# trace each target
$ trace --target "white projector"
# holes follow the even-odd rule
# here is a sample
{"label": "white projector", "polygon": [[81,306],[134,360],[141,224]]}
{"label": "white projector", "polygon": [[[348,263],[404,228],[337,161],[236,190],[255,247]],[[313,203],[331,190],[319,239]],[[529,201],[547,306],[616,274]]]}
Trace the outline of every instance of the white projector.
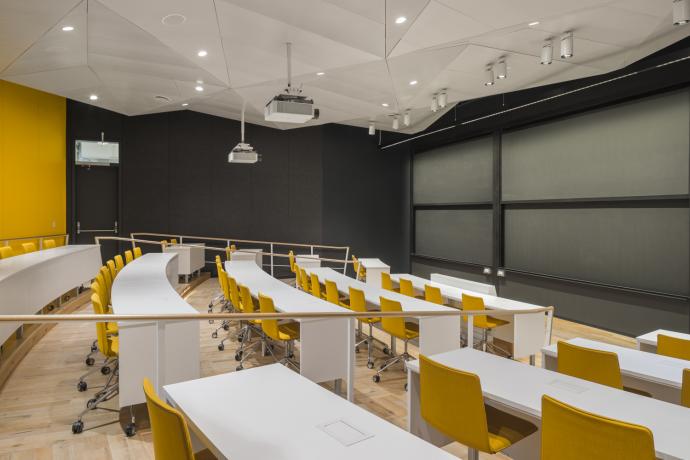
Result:
{"label": "white projector", "polygon": [[241,142],[235,146],[228,156],[228,162],[232,163],[251,164],[256,163],[260,160],[260,156],[253,148],[250,144],[243,143]]}
{"label": "white projector", "polygon": [[308,97],[286,94],[280,94],[269,101],[264,108],[265,121],[289,123],[305,123],[312,119],[317,119],[319,115],[319,110],[314,108],[314,101]]}

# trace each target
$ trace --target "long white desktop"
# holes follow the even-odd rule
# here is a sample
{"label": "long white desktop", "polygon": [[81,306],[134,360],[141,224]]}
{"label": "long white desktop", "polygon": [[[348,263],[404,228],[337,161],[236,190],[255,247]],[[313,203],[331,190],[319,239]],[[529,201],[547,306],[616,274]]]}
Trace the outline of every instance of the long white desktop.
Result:
{"label": "long white desktop", "polygon": [[[349,318],[310,318],[300,320],[300,339],[299,358],[301,375],[315,382],[335,381],[338,389],[341,381],[347,381],[347,396],[351,401],[354,395],[354,320]],[[239,260],[234,259],[225,263],[226,272],[240,284],[246,285],[254,297],[263,294],[272,298],[277,310],[281,312],[341,312],[346,310],[341,307],[317,298],[301,291],[275,278],[256,265],[253,260]]]}
{"label": "long white desktop", "polygon": [[[447,366],[476,374],[480,379],[485,402],[502,410],[507,411],[541,426],[541,397],[545,394],[581,409],[608,417],[647,426],[653,433],[657,457],[666,460],[690,459],[690,437],[687,430],[690,425],[690,410],[681,406],[623,391],[496,356],[469,348],[464,348],[429,357]],[[408,428],[410,432],[438,446],[452,441],[425,422],[420,413],[419,362],[415,361],[408,364]],[[540,458],[540,430],[507,449],[505,453],[515,460],[536,460]]]}
{"label": "long white desktop", "polygon": [[[624,386],[646,391],[652,394],[654,398],[673,403],[679,404],[682,384],[682,374],[684,368],[690,368],[690,361],[683,360],[596,341],[580,338],[568,340],[569,343],[583,347],[616,353],[618,357]],[[543,348],[543,357],[542,366],[547,369],[557,370],[557,343]]]}
{"label": "long white desktop", "polygon": [[666,330],[658,329],[639,336],[636,339],[639,350],[653,353],[657,353],[657,341],[658,335],[665,335],[690,341],[690,334]]}
{"label": "long white desktop", "polygon": [[166,386],[164,390],[166,399],[184,414],[193,435],[209,448],[218,459],[247,460],[265,459],[280,460],[387,460],[451,460],[456,458],[331,392],[279,364],[275,364]]}
{"label": "long white desktop", "polygon": [[[119,323],[119,407],[124,408],[146,402],[141,383],[144,378],[150,378],[159,392],[163,385],[199,378],[200,372],[200,321],[194,320],[181,322],[148,321]],[[119,273],[113,283],[111,297],[113,313],[126,315],[147,314],[197,314],[198,312],[179,295],[175,288],[178,282],[178,255],[174,253],[149,253],[138,258],[126,265]]]}
{"label": "long white desktop", "polygon": [[[53,301],[73,289],[91,280],[98,271],[101,265],[100,245],[71,245],[48,249],[0,260],[0,314],[34,314]],[[4,343],[20,325],[16,323],[3,323],[0,327],[0,344]]]}
{"label": "long white desktop", "polygon": [[[335,282],[340,293],[348,295],[350,287],[363,290],[367,303],[380,307],[380,296],[400,302],[403,311],[456,311],[449,307],[442,306],[382,289],[364,282],[358,281],[327,267],[306,267],[306,271],[317,275],[322,283],[328,280]],[[442,316],[432,317],[415,315],[419,322],[420,335],[419,340],[419,353],[432,354],[455,349],[460,345],[460,320],[456,318]]]}
{"label": "long white desktop", "polygon": [[[442,295],[449,304],[460,307],[462,300],[462,294],[474,296],[483,298],[485,305],[487,309],[503,310],[509,311],[538,309],[540,306],[506,298],[496,296],[493,286],[438,274],[432,274],[430,280],[408,274],[392,274],[391,279],[398,284],[401,278],[410,280],[417,291],[424,293],[424,286],[428,284],[439,288]],[[493,330],[494,337],[513,344],[512,356],[517,359],[529,357],[531,364],[544,345],[549,343],[552,320],[552,312],[541,312],[507,316],[499,316],[500,319],[511,321],[509,325],[499,327]]]}

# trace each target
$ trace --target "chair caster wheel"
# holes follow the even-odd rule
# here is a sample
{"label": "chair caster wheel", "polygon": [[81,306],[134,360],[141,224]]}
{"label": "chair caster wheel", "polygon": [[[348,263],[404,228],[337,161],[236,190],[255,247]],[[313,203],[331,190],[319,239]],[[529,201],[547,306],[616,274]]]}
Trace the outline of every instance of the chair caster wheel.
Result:
{"label": "chair caster wheel", "polygon": [[235,356],[235,360],[237,361],[241,361],[242,360],[243,352],[239,351],[240,352],[236,352]]}
{"label": "chair caster wheel", "polygon": [[96,404],[96,399],[94,398],[87,400],[86,408],[89,409],[93,410],[95,408]]}
{"label": "chair caster wheel", "polygon": [[382,350],[385,355],[390,355],[390,349],[388,347],[384,347],[383,350]]}
{"label": "chair caster wheel", "polygon": [[223,324],[223,329],[226,331],[230,330],[229,329],[229,324],[225,324],[224,326]]}
{"label": "chair caster wheel", "polygon": [[408,391],[408,385],[406,382],[404,385],[404,390],[407,391]]}
{"label": "chair caster wheel", "polygon": [[217,332],[213,332],[212,334],[212,338],[214,339],[218,338],[218,336]]}
{"label": "chair caster wheel", "polygon": [[218,349],[219,351],[223,351],[224,349],[224,344],[222,343],[218,345]]}
{"label": "chair caster wheel", "polygon": [[77,434],[82,433],[84,426],[83,422],[81,421],[77,421],[72,424],[72,432],[73,434]]}
{"label": "chair caster wheel", "polygon": [[376,374],[372,377],[374,383],[379,383],[380,381],[380,375]]}
{"label": "chair caster wheel", "polygon": [[291,359],[295,357],[294,353],[292,353],[288,355],[288,358],[292,358]]}
{"label": "chair caster wheel", "polygon": [[210,319],[212,320],[208,320],[209,325],[210,324],[213,324],[214,322],[214,320]]}
{"label": "chair caster wheel", "polygon": [[360,352],[359,348],[357,345],[355,348],[355,352],[358,353]]}
{"label": "chair caster wheel", "polygon": [[98,350],[97,345],[92,345],[90,349],[92,353],[93,352],[96,352]]}
{"label": "chair caster wheel", "polygon": [[369,369],[373,369],[374,367],[374,363],[372,362],[367,362],[367,368]]}
{"label": "chair caster wheel", "polygon": [[107,375],[110,374],[111,370],[110,367],[105,366],[101,368],[101,372],[103,375]]}
{"label": "chair caster wheel", "polygon": [[136,429],[135,424],[131,423],[127,425],[126,426],[124,430],[125,434],[127,437],[131,437],[135,435],[136,433]]}
{"label": "chair caster wheel", "polygon": [[79,392],[83,392],[87,390],[88,387],[87,382],[83,381],[79,381],[77,385],[77,388]]}
{"label": "chair caster wheel", "polygon": [[95,363],[95,359],[91,357],[89,357],[85,360],[85,364],[88,366],[93,366]]}
{"label": "chair caster wheel", "polygon": [[236,371],[240,371],[244,369],[242,365],[240,365],[236,367]]}

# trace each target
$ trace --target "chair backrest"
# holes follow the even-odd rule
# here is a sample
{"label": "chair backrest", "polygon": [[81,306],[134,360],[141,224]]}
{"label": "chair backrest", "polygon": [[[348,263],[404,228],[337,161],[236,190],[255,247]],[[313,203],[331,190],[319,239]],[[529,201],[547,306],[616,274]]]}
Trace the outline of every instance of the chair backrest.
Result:
{"label": "chair backrest", "polygon": [[681,397],[681,405],[690,408],[690,369],[684,369],[683,372],[682,382]]}
{"label": "chair backrest", "polygon": [[685,360],[690,360],[690,340],[659,334],[657,337],[657,352],[658,354]]}
{"label": "chair backrest", "polygon": [[33,242],[28,242],[26,243],[22,243],[22,248],[25,254],[37,251],[36,244]]}
{"label": "chair backrest", "polygon": [[169,244],[167,240],[161,240],[160,242],[161,246],[161,249],[164,250],[168,245]]}
{"label": "chair backrest", "polygon": [[[105,357],[114,357],[118,354],[112,349],[111,342],[107,335],[106,322],[96,322],[97,341],[98,349]],[[98,314],[105,314],[105,308],[98,294],[94,293],[91,296],[91,300],[94,310]]]}
{"label": "chair backrest", "polygon": [[56,247],[56,243],[54,239],[44,239],[42,242],[42,249],[51,249]]}
{"label": "chair backrest", "polygon": [[[278,321],[274,319],[262,319],[261,324],[262,329],[264,333],[272,339],[279,340],[280,336],[278,324]],[[276,311],[274,303],[271,297],[266,296],[260,293],[259,296],[260,313],[275,313]]]}
{"label": "chair backrest", "polygon": [[177,245],[178,243],[177,239],[175,238],[171,238],[170,240],[170,244],[173,245]]}
{"label": "chair backrest", "polygon": [[311,294],[317,298],[321,298],[321,286],[320,281],[317,275],[313,273],[310,275],[311,287]]}
{"label": "chair backrest", "polygon": [[408,279],[400,278],[399,283],[400,293],[407,296],[414,297],[415,297],[415,290],[412,282]]}
{"label": "chair backrest", "polygon": [[541,460],[608,460],[612,459],[639,460],[656,460],[653,436],[652,432],[646,427],[617,420],[590,413],[561,402],[546,395],[542,395]]}
{"label": "chair backrest", "polygon": [[142,256],[142,248],[137,246],[133,248],[133,251],[134,259],[136,259]]}
{"label": "chair backrest", "polygon": [[429,424],[453,439],[469,447],[485,452],[492,452],[489,440],[489,434],[486,413],[480,380],[477,375],[447,367],[420,354],[420,395],[421,415]]}
{"label": "chair backrest", "polygon": [[232,302],[230,295],[227,272],[226,274],[225,270],[221,267],[223,266],[218,266],[218,278],[220,287],[224,297],[226,300]]}
{"label": "chair backrest", "polygon": [[390,274],[386,272],[382,272],[381,275],[381,288],[386,290],[393,291],[393,285],[392,280]]}
{"label": "chair backrest", "polygon": [[117,270],[115,264],[115,262],[111,259],[109,259],[106,263],[107,266],[110,271],[112,280],[114,281],[117,275]]}
{"label": "chair backrest", "polygon": [[564,341],[559,341],[557,345],[558,354],[557,363],[557,370],[561,373],[615,388],[623,389],[622,378],[617,354],[611,352],[596,350],[578,346]]}
{"label": "chair backrest", "polygon": [[1,247],[0,248],[0,259],[4,259],[9,258],[14,256],[14,252],[11,246],[3,246]]}
{"label": "chair backrest", "polygon": [[430,284],[425,284],[425,300],[436,304],[443,305],[443,297],[440,288],[436,286],[428,285]]}
{"label": "chair backrest", "polygon": [[114,259],[116,270],[119,273],[124,267],[125,266],[124,261],[121,255],[118,254],[114,256]]}
{"label": "chair backrest", "polygon": [[107,314],[106,306],[105,300],[102,294],[102,287],[97,284],[99,283],[95,281],[91,283],[92,295],[91,294],[92,307],[95,314]]}
{"label": "chair backrest", "polygon": [[354,273],[355,271],[355,279],[359,279],[360,275],[360,265],[359,261],[356,256],[352,255],[351,258],[352,258]]}
{"label": "chair backrest", "polygon": [[[384,331],[396,337],[401,338],[405,338],[405,319],[402,317],[382,317],[381,322],[381,326]],[[396,312],[403,311],[400,302],[388,299],[382,296],[380,298],[380,306],[382,312]]]}
{"label": "chair backrest", "polygon": [[300,279],[301,287],[303,291],[308,293],[311,292],[310,284],[309,281],[309,277],[306,272],[307,271],[303,268],[299,268],[300,272]]}
{"label": "chair backrest", "polygon": [[295,287],[301,289],[302,284],[301,283],[301,271],[300,267],[296,264],[295,265]]}
{"label": "chair backrest", "polygon": [[238,287],[236,281],[233,277],[229,276],[228,277],[226,273],[227,279],[227,286],[230,297],[231,303],[236,309],[241,310],[241,304]]}
{"label": "chair backrest", "polygon": [[243,313],[252,313],[256,311],[254,303],[249,289],[246,285],[240,284],[239,286],[241,301],[241,308]]}
{"label": "chair backrest", "polygon": [[349,308],[354,311],[361,312],[367,312],[366,301],[364,291],[356,288],[350,287],[349,290]]}
{"label": "chair backrest", "polygon": [[295,258],[294,253],[291,249],[288,254],[289,263],[291,272],[294,273],[296,273],[296,262]]}
{"label": "chair backrest", "polygon": [[134,259],[134,258],[133,254],[131,250],[127,250],[124,252],[125,258],[125,263],[127,264],[131,263]]}
{"label": "chair backrest", "polygon": [[181,413],[167,404],[159,398],[149,379],[144,379],[143,385],[152,433],[155,459],[184,460],[195,460],[190,436],[187,425]]}
{"label": "chair backrest", "polygon": [[108,299],[112,298],[111,297],[112,283],[113,280],[112,277],[110,270],[106,266],[102,266],[99,271],[100,273],[103,277],[105,284],[106,291]]}
{"label": "chair backrest", "polygon": [[330,280],[325,280],[326,300],[331,303],[338,305],[340,305],[340,299],[339,292],[337,286],[335,282]]}
{"label": "chair backrest", "polygon": [[[107,312],[107,306],[109,301],[102,276],[100,272],[95,279],[91,284],[91,288],[93,293],[97,294],[101,304],[104,308],[103,314]],[[94,312],[95,310],[95,304],[94,306]]]}
{"label": "chair backrest", "polygon": [[[485,306],[483,298],[469,295],[462,293],[462,302],[461,309],[464,310],[471,311],[484,310]],[[487,319],[486,315],[475,315],[473,318],[473,326],[485,326],[487,323]],[[464,319],[468,318],[465,315],[463,318]]]}
{"label": "chair backrest", "polygon": [[230,261],[232,257],[232,253],[236,251],[236,246],[233,244],[231,244],[231,245],[225,248],[226,258],[227,261]]}

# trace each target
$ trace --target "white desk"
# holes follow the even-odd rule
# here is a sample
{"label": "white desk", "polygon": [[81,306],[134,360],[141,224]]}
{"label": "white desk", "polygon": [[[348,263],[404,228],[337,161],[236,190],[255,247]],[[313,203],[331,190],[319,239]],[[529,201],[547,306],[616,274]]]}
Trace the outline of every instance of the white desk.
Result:
{"label": "white desk", "polygon": [[255,248],[242,248],[238,249],[231,254],[231,260],[239,261],[242,260],[254,260],[257,266],[263,267],[263,250]]}
{"label": "white desk", "polygon": [[484,283],[437,273],[430,273],[430,280],[442,284],[449,286],[461,288],[468,291],[472,291],[487,295],[497,296],[496,287],[492,284]]}
{"label": "white desk", "polygon": [[205,243],[197,243],[189,244],[185,243],[183,246],[178,244],[165,246],[162,252],[169,253],[174,253],[178,254],[178,275],[185,275],[185,281],[187,281],[189,276],[205,267]]}
{"label": "white desk", "polygon": [[[511,316],[497,316],[501,319],[510,321],[509,325],[499,327],[493,330],[494,337],[513,344],[513,358],[519,358],[530,357],[531,362],[545,344],[549,345],[552,320],[552,312],[538,312]],[[446,303],[460,308],[462,301],[462,293],[483,298],[487,309],[504,310],[528,310],[541,308],[540,306],[487,294],[462,287],[452,286],[439,282],[425,279],[414,275],[404,274],[395,274],[390,277],[397,284],[401,278],[410,280],[416,290],[423,294],[425,283],[439,288]],[[477,285],[482,284],[468,281]],[[471,283],[467,286],[475,287]]]}
{"label": "white desk", "polygon": [[[335,282],[340,293],[349,295],[349,288],[353,287],[363,291],[367,302],[375,306],[380,306],[380,295],[400,303],[403,311],[448,311],[454,309],[406,296],[393,292],[381,289],[380,285],[374,286],[354,279],[327,267],[307,268],[306,272],[316,274],[322,283],[328,280]],[[418,319],[420,328],[419,349],[421,353],[432,354],[454,349],[458,347],[460,342],[460,322],[458,318],[448,317],[427,317],[415,315]]]}
{"label": "white desk", "polygon": [[295,258],[295,263],[299,266],[303,268],[312,267],[321,267],[321,261],[318,255],[298,254]]}
{"label": "white desk", "polygon": [[657,338],[659,334],[669,336],[686,340],[690,340],[690,334],[659,329],[642,335],[636,338],[639,350],[652,353],[657,353]]}
{"label": "white desk", "polygon": [[[313,318],[300,320],[300,374],[315,382],[346,380],[348,400],[354,398],[354,320],[349,318]],[[238,284],[244,284],[250,289],[252,296],[257,297],[260,293],[271,297],[277,310],[283,312],[343,312],[344,308],[314,297],[295,288],[271,276],[250,260],[237,260],[233,257],[231,261],[224,263],[227,274],[235,279]]]}
{"label": "white desk", "polygon": [[[568,343],[588,348],[617,353],[624,385],[633,388],[644,390],[652,394],[654,398],[673,403],[679,404],[683,369],[690,368],[690,361],[663,356],[623,347],[581,338],[569,339]],[[543,348],[543,358],[542,366],[547,369],[557,370],[557,343]]]}
{"label": "white desk", "polygon": [[[65,293],[93,279],[101,265],[100,245],[71,245],[48,249],[0,260],[0,314],[34,314]],[[17,323],[3,323],[0,327],[0,344],[5,342],[21,324]]]}
{"label": "white desk", "polygon": [[[282,366],[275,364],[166,386],[164,390],[168,401],[182,412],[189,423],[192,433],[202,440],[219,459],[246,460],[354,460],[384,460],[388,459],[407,460],[452,460],[457,458],[425,442],[390,423],[343,399]],[[321,426],[342,421],[371,437],[348,446],[326,433]]]}
{"label": "white desk", "polygon": [[[687,430],[690,425],[690,412],[687,408],[575,378],[468,348],[464,348],[430,357],[449,367],[477,374],[480,379],[484,396],[487,403],[529,420],[540,428],[541,410],[541,397],[545,394],[581,409],[612,418],[647,426],[653,433],[657,456],[662,459],[690,459],[690,437]],[[437,445],[444,445],[448,439],[425,422],[420,416],[419,397],[419,363],[415,361],[408,364],[408,409],[409,431]],[[507,455],[516,460],[535,460],[540,458],[540,430],[506,450]]]}
{"label": "white desk", "polygon": [[[166,384],[198,378],[200,374],[200,321],[195,320],[165,323],[150,321],[119,323],[119,404],[121,408],[146,402],[141,383],[147,376],[159,390]],[[199,313],[182,299],[175,289],[178,279],[178,255],[169,253],[148,253],[126,265],[118,274],[112,286],[112,307],[115,314],[182,314]]]}
{"label": "white desk", "polygon": [[390,273],[390,267],[379,259],[377,258],[363,258],[358,260],[361,265],[366,271],[366,283],[372,286],[379,288],[381,287],[381,273]]}

